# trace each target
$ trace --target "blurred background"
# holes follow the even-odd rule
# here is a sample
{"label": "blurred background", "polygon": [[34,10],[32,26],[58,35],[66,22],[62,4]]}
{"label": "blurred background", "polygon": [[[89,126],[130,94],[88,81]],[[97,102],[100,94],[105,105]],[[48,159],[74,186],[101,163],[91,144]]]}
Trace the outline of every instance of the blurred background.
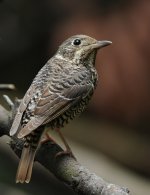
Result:
{"label": "blurred background", "polygon": [[[133,195],[150,194],[150,84],[150,8],[150,1],[130,0],[74,0],[70,1],[64,0],[57,0],[53,1],[47,0],[28,1],[24,0],[0,0],[0,83],[12,83],[16,85],[17,90],[13,92],[5,91],[0,92],[0,100],[3,105],[2,94],[6,94],[13,98],[16,96],[22,98],[32,81],[32,80],[39,70],[56,51],[61,42],[70,36],[77,34],[85,34],[93,37],[99,40],[107,39],[113,41],[112,45],[100,51],[97,56],[96,65],[99,75],[99,82],[93,98],[86,112],[79,118],[75,120],[63,130],[68,139],[72,149],[80,162],[94,172],[109,181],[129,188]],[[7,138],[1,138],[0,161],[0,194],[11,195],[16,194],[25,195],[29,194],[33,195],[52,194],[73,194],[73,192],[59,182],[43,168],[39,165],[35,166],[31,183],[28,185],[15,185],[15,174],[18,164],[18,160],[6,144]]]}

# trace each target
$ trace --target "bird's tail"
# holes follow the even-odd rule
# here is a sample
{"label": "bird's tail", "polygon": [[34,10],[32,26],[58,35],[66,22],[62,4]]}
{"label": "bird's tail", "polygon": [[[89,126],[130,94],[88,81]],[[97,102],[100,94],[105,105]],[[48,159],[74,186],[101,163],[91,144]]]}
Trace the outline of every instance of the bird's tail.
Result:
{"label": "bird's tail", "polygon": [[33,165],[35,155],[36,151],[36,148],[33,148],[33,147],[29,145],[27,146],[25,145],[22,152],[18,168],[16,178],[16,183],[25,183],[23,182],[29,183],[31,178]]}

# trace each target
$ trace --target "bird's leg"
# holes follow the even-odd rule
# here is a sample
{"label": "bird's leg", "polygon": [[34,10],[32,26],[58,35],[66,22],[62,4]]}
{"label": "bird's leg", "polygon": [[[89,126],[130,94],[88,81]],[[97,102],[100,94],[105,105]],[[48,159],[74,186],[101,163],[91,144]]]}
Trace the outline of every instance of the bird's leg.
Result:
{"label": "bird's leg", "polygon": [[44,142],[50,141],[54,143],[55,144],[57,144],[55,140],[50,136],[48,132],[46,132],[43,139],[41,140],[41,144],[46,143]]}
{"label": "bird's leg", "polygon": [[75,159],[76,159],[69,145],[63,135],[59,128],[55,129],[59,135],[66,148],[66,151],[60,152],[56,155],[56,157],[64,154],[68,154],[74,158]]}
{"label": "bird's leg", "polygon": [[66,148],[67,153],[68,152],[71,152],[72,153],[71,149],[69,145],[63,135],[59,128],[56,129],[56,130],[60,137]]}

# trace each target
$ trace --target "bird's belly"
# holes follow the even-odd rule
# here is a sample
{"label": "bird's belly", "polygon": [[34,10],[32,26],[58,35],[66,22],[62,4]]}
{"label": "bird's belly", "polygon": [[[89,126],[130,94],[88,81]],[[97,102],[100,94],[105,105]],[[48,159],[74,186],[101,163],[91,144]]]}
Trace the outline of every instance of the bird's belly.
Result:
{"label": "bird's belly", "polygon": [[87,96],[87,97],[83,99],[79,102],[70,108],[61,115],[59,116],[55,119],[51,121],[48,125],[49,126],[53,129],[57,128],[61,128],[71,120],[73,120],[75,117],[80,115],[85,109],[86,108],[89,101],[91,97],[91,95]]}

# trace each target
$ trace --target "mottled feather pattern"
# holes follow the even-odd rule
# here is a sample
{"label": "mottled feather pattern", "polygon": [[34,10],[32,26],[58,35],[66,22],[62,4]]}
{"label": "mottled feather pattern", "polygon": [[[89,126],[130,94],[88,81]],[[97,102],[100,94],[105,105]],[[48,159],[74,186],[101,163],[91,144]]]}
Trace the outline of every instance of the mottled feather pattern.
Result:
{"label": "mottled feather pattern", "polygon": [[[90,37],[83,35],[77,35],[71,37],[62,43],[56,53],[37,74],[30,87],[26,93],[19,107],[10,131],[10,135],[16,134],[19,139],[25,138],[24,148],[23,149],[20,162],[18,168],[16,179],[16,182],[24,183],[24,182],[28,183],[30,181],[34,159],[36,151],[39,145],[40,141],[42,137],[45,132],[44,128],[47,124],[52,129],[60,128],[64,126],[68,121],[73,119],[77,115],[81,114],[87,106],[96,86],[97,80],[97,73],[94,67],[96,54],[98,49],[108,45],[112,42],[106,41],[98,41]],[[66,147],[69,148],[64,139],[60,136]]]}
{"label": "mottled feather pattern", "polygon": [[26,109],[26,113],[25,111],[22,117],[21,126],[23,127],[30,121],[33,116],[34,118],[34,111],[39,98],[41,96],[41,92],[39,91],[40,92],[36,92],[36,94],[34,94],[32,98],[28,104]]}
{"label": "mottled feather pattern", "polygon": [[16,114],[16,115],[11,128],[10,130],[10,134],[11,136],[15,134],[17,131],[19,127],[20,125],[21,127],[21,122],[22,116],[27,106],[30,101],[30,99],[34,93],[35,89],[36,88],[32,85],[27,91],[26,94],[21,102]]}
{"label": "mottled feather pattern", "polygon": [[[26,111],[23,116],[22,125],[23,129],[19,133],[19,137],[25,136],[31,132],[34,129],[43,124],[51,122],[52,128],[56,122],[52,122],[57,116],[61,115],[60,118],[64,118],[63,115],[67,109],[75,106],[78,108],[74,112],[70,118],[74,118],[73,115],[75,116],[81,112],[85,106],[84,105],[81,111],[80,105],[75,104],[80,100],[87,102],[83,99],[90,93],[94,90],[94,85],[91,81],[93,74],[97,75],[95,70],[91,75],[91,70],[86,68],[87,67],[82,67],[74,65],[74,67],[70,66],[66,64],[66,68],[55,62],[55,68],[53,65],[52,60],[51,64],[49,61],[49,67],[53,76],[49,78],[49,82],[45,81],[44,85],[42,85],[42,92],[41,90],[32,97],[30,101],[27,106]],[[66,123],[61,121],[60,124],[57,124],[57,128],[59,126],[61,127]],[[35,90],[38,92],[38,86]],[[68,74],[69,71],[72,74]],[[59,120],[55,119],[59,123]],[[59,70],[59,72],[55,70]]]}

